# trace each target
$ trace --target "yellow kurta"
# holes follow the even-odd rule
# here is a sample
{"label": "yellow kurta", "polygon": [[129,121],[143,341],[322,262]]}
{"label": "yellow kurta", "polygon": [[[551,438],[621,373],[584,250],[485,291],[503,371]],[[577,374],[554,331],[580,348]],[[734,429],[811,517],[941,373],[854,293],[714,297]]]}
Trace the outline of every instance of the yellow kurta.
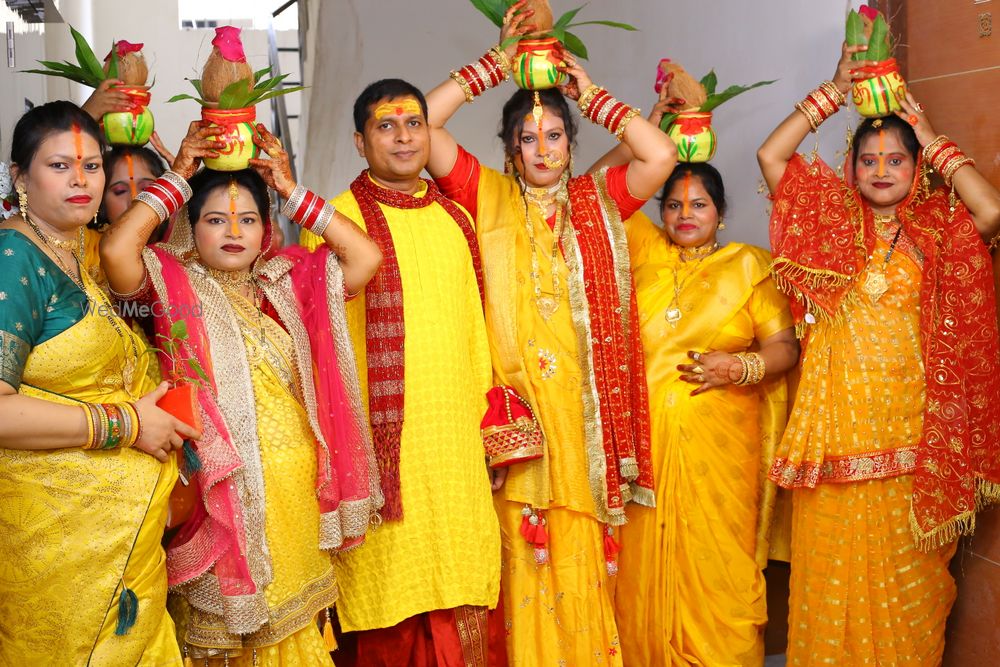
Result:
{"label": "yellow kurta", "polygon": [[[490,363],[482,306],[468,245],[458,225],[438,204],[418,209],[395,209],[381,204],[395,247],[403,291],[405,338],[404,419],[399,460],[404,519],[385,523],[369,532],[363,547],[340,555],[335,562],[342,592],[337,607],[342,629],[350,631],[389,627],[419,613],[465,605],[496,607],[499,595],[500,541],[479,428],[486,407],[485,394],[490,386]],[[348,303],[348,318],[357,357],[363,396],[367,398],[365,327],[365,294]],[[348,190],[332,201],[338,211],[365,227],[356,199]],[[304,233],[303,244],[314,248],[319,239]]]}
{"label": "yellow kurta", "polygon": [[[497,282],[516,285],[516,293],[487,295],[490,314],[488,324],[494,347],[494,370],[498,384],[513,384],[525,388],[547,439],[544,458],[511,466],[497,501],[503,540],[503,575],[504,611],[509,629],[508,658],[513,667],[560,665],[621,665],[621,652],[610,591],[614,579],[608,575],[604,551],[605,525],[597,519],[585,437],[583,386],[578,336],[570,303],[570,290],[583,288],[569,283],[570,274],[561,249],[552,263],[553,231],[534,206],[525,207],[516,181],[482,165],[479,174],[477,225],[486,271],[505,271],[511,274]],[[543,508],[550,540],[548,562],[537,563],[533,548],[520,533],[524,506]],[[551,318],[544,320],[536,306],[527,223],[533,226],[542,292],[559,304]],[[499,345],[518,350],[518,358],[503,358]],[[559,290],[553,290],[553,271],[558,277]],[[514,310],[513,322],[500,314]]]}
{"label": "yellow kurta", "polygon": [[[174,633],[174,625],[166,611],[167,576],[161,540],[167,517],[169,495],[178,474],[174,457],[165,464],[136,449],[93,451],[72,448],[32,452],[0,448],[0,664],[181,665],[181,656]],[[116,319],[117,326],[130,340],[124,343],[107,316],[89,309],[77,323],[31,349],[18,393],[64,404],[125,402],[153,390],[145,371],[151,355],[140,357],[130,393],[125,391],[122,370],[133,349],[144,349],[122,320]],[[116,635],[119,597],[123,584],[136,593],[139,606],[135,625],[124,635]],[[0,270],[16,281],[9,265],[22,249],[9,247],[0,257]],[[102,303],[96,284],[83,272],[91,302]],[[32,266],[33,271],[59,271],[47,260]],[[23,276],[22,286],[31,284],[28,276]],[[2,292],[3,301],[13,294]]]}
{"label": "yellow kurta", "polygon": [[[758,248],[733,242],[701,261],[680,262],[679,252],[645,216],[634,216],[629,231],[650,402],[653,464],[656,484],[656,508],[629,506],[627,524],[622,527],[616,607],[625,664],[640,667],[707,665],[715,667],[758,666],[763,662],[763,629],[767,620],[764,576],[755,557],[760,530],[761,478],[777,440],[767,412],[777,403],[781,413],[785,411],[783,379],[753,388],[730,385],[691,397],[695,385],[682,381],[676,365],[690,362],[688,351],[741,351],[793,325],[787,302],[769,276],[770,254]],[[665,311],[678,306],[683,316],[675,327],[666,322]],[[675,303],[675,271],[681,291]]]}
{"label": "yellow kurta", "polygon": [[944,625],[955,596],[955,585],[947,569],[955,544],[925,554],[915,549],[908,519],[917,445],[921,438],[924,403],[924,374],[920,345],[919,255],[903,236],[886,269],[890,290],[876,302],[861,289],[873,267],[881,267],[890,243],[884,235],[877,237],[872,262],[860,275],[837,320],[820,322],[810,328],[798,396],[777,456],[786,461],[783,484],[814,475],[817,487],[793,489],[792,565],[788,665],[860,665],[939,666],[944,646]]}
{"label": "yellow kurta", "polygon": [[[315,491],[317,459],[315,442],[304,407],[295,385],[292,343],[290,336],[270,317],[259,317],[255,307],[239,296],[230,294],[230,300],[239,321],[250,365],[265,493],[265,529],[273,578],[264,590],[270,620],[261,629],[243,639],[244,650],[229,650],[228,664],[237,667],[292,667],[333,664],[314,620],[337,600],[337,586],[330,554],[320,550],[317,530],[320,523],[319,505]],[[188,623],[200,624],[199,632],[214,627],[224,632],[220,617],[209,617],[188,608]],[[212,665],[221,665],[227,659],[221,657],[208,661]]]}

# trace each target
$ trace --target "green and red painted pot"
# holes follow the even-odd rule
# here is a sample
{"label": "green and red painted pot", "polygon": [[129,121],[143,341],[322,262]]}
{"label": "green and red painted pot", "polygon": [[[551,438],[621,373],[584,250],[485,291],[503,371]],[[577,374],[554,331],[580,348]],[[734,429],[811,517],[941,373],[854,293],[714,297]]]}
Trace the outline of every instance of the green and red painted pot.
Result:
{"label": "green and red painted pot", "polygon": [[512,61],[512,73],[515,84],[522,89],[531,90],[541,90],[555,87],[563,82],[566,77],[557,69],[564,64],[559,55],[560,43],[556,38],[521,40],[518,44],[518,49]]}
{"label": "green and red painted pot", "polygon": [[716,136],[711,126],[712,112],[680,112],[668,129],[668,135],[677,147],[679,160],[683,162],[706,162],[713,157],[716,149]]}
{"label": "green and red painted pot", "polygon": [[906,90],[906,84],[899,72],[898,65],[894,57],[880,62],[870,67],[859,68],[858,72],[866,78],[855,82],[852,89],[852,99],[860,115],[866,117],[885,117],[901,109],[900,100],[905,98]]}
{"label": "green and red painted pot", "polygon": [[202,107],[202,119],[220,128],[219,133],[209,139],[225,142],[225,147],[217,151],[221,157],[204,159],[204,163],[207,168],[219,171],[237,171],[248,168],[250,159],[257,157],[258,149],[252,139],[255,132],[256,108],[252,107],[236,109],[214,109]]}
{"label": "green and red painted pot", "polygon": [[131,145],[140,146],[146,144],[154,131],[154,119],[148,108],[150,100],[150,94],[147,86],[116,86],[114,90],[122,92],[128,97],[132,108],[128,111],[108,113],[104,115],[101,122],[105,136],[109,143],[113,145]]}

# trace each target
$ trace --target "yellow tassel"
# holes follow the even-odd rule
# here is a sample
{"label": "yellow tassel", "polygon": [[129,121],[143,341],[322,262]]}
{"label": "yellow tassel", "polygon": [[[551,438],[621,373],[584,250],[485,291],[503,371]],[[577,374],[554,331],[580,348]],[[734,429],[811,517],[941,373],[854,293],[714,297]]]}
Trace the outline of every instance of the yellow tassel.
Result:
{"label": "yellow tassel", "polygon": [[194,667],[193,662],[189,656],[185,656],[183,663],[184,667]]}
{"label": "yellow tassel", "polygon": [[323,632],[323,637],[326,650],[330,652],[336,651],[338,647],[333,630],[331,621],[329,616],[329,612],[327,612],[327,616],[324,623]]}

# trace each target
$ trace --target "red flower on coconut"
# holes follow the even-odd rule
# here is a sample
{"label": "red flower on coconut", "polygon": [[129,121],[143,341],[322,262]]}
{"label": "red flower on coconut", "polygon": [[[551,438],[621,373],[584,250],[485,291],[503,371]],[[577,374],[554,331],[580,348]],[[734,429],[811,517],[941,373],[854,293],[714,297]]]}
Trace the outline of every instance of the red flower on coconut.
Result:
{"label": "red flower on coconut", "polygon": [[874,21],[880,13],[877,9],[871,6],[865,5],[858,10],[858,13],[869,20]]}
{"label": "red flower on coconut", "polygon": [[654,87],[654,92],[659,95],[668,78],[668,74],[666,70],[662,65],[665,63],[670,63],[671,61],[668,57],[660,60],[658,65]]}
{"label": "red flower on coconut", "polygon": [[[125,40],[120,40],[115,43],[113,48],[117,51],[117,55],[119,59],[123,58],[127,54],[141,51],[144,47],[144,43],[132,43]],[[106,63],[111,57],[111,53],[110,50],[105,59]]]}
{"label": "red flower on coconut", "polygon": [[216,27],[216,36],[212,41],[212,45],[217,48],[224,59],[231,62],[246,62],[246,58],[240,36],[241,29],[232,26]]}

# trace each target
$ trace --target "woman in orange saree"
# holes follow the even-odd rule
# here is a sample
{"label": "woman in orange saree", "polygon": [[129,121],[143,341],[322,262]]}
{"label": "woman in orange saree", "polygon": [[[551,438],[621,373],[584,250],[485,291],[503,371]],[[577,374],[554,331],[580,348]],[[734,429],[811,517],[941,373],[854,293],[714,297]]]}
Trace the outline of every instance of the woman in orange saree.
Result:
{"label": "woman in orange saree", "polygon": [[[792,311],[804,348],[802,376],[794,408],[770,472],[772,480],[793,491],[792,562],[788,657],[789,665],[843,664],[939,665],[943,651],[945,622],[956,592],[947,567],[958,537],[974,530],[976,510],[1000,497],[1000,371],[993,281],[984,239],[995,239],[1000,227],[1000,196],[952,141],[935,133],[921,105],[908,93],[895,116],[865,120],[854,134],[843,179],[816,157],[811,163],[795,152],[802,140],[842,105],[856,69],[873,64],[850,59],[861,48],[845,46],[834,78],[806,97],[760,148],[757,156],[774,201],[771,236],[777,284],[792,298]],[[944,187],[932,191],[923,168],[929,165],[944,179]]]}

